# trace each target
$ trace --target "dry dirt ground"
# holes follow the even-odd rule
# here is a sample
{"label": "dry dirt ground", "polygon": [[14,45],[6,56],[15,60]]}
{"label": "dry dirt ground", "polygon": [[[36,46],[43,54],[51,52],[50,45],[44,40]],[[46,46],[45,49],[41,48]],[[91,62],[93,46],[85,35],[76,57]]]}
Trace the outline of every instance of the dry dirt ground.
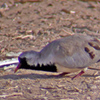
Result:
{"label": "dry dirt ground", "polygon": [[[13,52],[17,53],[18,52],[22,52],[28,50],[36,50],[38,51],[43,48],[46,44],[53,40],[63,37],[67,36],[69,34],[73,34],[73,33],[77,34],[82,33],[80,34],[97,35],[99,38],[100,30],[100,3],[98,2],[91,2],[93,1],[88,2],[85,0],[86,2],[75,0],[42,0],[39,2],[28,2],[24,3],[16,2],[14,1],[21,1],[19,0],[0,0],[0,60],[6,59],[6,53]],[[72,80],[69,78],[65,76],[66,77],[58,77],[52,76],[56,74],[57,73],[49,73],[40,71],[36,71],[26,70],[22,69],[24,70],[20,70],[16,73],[13,72],[13,70],[9,71],[0,71],[0,100],[100,100],[100,72],[98,69],[97,71],[89,70],[82,76],[79,78]],[[99,68],[100,63],[96,64],[94,64],[93,67]]]}

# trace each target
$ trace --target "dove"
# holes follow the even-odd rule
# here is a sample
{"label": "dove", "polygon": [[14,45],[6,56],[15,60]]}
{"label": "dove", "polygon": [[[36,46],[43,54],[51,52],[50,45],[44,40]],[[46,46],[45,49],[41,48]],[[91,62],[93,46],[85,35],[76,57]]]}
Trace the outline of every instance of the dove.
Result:
{"label": "dove", "polygon": [[60,76],[61,75],[64,75],[76,72],[80,72],[71,79],[73,79],[82,75],[92,64],[97,63],[100,61],[100,40],[98,38],[87,35],[83,35],[75,34],[70,36],[69,36],[59,39],[53,41],[45,46],[42,50],[38,52],[33,50],[27,51],[24,52],[20,54],[18,58],[19,62],[18,66],[15,68],[15,72],[19,69],[23,68],[26,69],[38,70],[54,72],[61,72]]}

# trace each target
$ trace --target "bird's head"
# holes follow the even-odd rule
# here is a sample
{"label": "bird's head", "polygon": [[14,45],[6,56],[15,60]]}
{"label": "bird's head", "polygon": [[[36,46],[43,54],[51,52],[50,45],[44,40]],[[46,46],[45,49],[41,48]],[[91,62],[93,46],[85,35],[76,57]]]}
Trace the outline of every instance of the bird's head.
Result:
{"label": "bird's head", "polygon": [[28,51],[21,53],[18,58],[19,62],[18,66],[16,67],[14,72],[17,72],[17,70],[22,68],[25,69],[31,69],[28,67],[35,65],[36,64],[38,63],[36,63],[39,56],[39,52],[33,51]]}

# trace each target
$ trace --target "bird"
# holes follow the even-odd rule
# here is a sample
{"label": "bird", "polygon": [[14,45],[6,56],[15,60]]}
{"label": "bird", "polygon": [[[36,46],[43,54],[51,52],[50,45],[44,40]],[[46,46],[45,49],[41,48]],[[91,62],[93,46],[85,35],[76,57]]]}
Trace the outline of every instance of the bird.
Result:
{"label": "bird", "polygon": [[73,79],[76,78],[82,75],[92,64],[97,63],[100,61],[100,42],[99,38],[94,37],[92,36],[81,34],[76,34],[72,35],[55,40],[46,45],[43,49],[38,52],[33,50],[27,51],[24,52],[19,55],[18,59],[19,63],[17,67],[16,67],[14,72],[17,72],[17,70],[22,68],[25,69],[40,70],[45,71],[56,72],[60,72],[62,73],[58,75],[64,75],[76,72],[80,72],[71,78]]}

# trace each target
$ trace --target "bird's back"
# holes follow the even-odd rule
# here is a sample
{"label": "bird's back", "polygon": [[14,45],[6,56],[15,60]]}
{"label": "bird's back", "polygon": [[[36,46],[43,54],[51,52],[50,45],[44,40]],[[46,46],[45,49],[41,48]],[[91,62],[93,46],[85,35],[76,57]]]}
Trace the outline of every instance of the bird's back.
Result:
{"label": "bird's back", "polygon": [[100,43],[99,40],[93,37],[92,37],[85,35],[72,35],[74,36],[70,36],[60,39],[54,41],[49,44],[40,51],[41,55],[41,59],[40,62],[49,63],[54,63],[59,65],[62,66],[70,68],[83,68],[90,65],[91,64],[95,63],[99,60],[100,52],[100,46],[99,48]]}

